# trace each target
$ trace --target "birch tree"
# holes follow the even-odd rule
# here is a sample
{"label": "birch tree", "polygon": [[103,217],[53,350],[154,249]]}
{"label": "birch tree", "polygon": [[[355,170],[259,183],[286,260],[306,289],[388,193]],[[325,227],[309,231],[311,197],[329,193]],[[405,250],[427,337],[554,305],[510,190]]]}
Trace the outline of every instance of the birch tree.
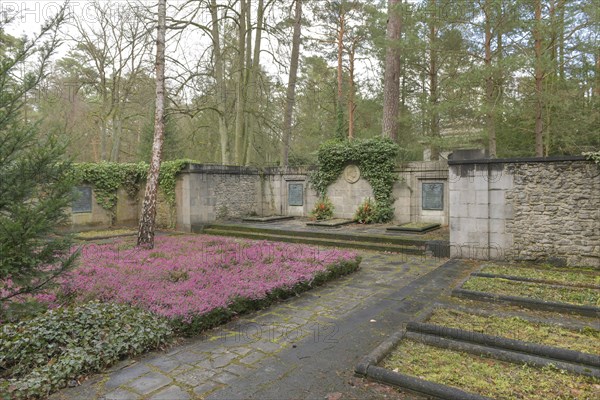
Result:
{"label": "birch tree", "polygon": [[166,30],[166,0],[159,0],[158,4],[157,23],[156,58],[155,64],[156,82],[156,93],[154,137],[152,149],[152,156],[148,173],[142,211],[140,219],[137,244],[142,247],[153,248],[154,244],[155,227],[158,187],[162,148],[164,139],[165,119],[165,52]]}

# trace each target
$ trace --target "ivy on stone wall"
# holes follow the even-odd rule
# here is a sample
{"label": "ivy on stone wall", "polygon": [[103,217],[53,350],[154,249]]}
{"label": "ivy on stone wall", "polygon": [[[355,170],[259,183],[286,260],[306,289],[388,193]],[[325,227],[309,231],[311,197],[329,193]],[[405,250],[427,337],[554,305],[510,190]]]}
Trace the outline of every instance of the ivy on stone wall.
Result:
{"label": "ivy on stone wall", "polygon": [[[99,163],[82,163],[74,164],[73,173],[77,182],[92,185],[98,204],[107,211],[113,213],[117,200],[117,191],[120,187],[124,188],[130,197],[135,197],[146,180],[149,165],[145,162],[133,163],[116,163],[103,161]],[[159,188],[165,196],[166,201],[171,207],[175,206],[176,174],[193,161],[189,160],[176,160],[163,162],[160,169],[159,180]]]}
{"label": "ivy on stone wall", "polygon": [[324,196],[329,185],[333,184],[341,174],[346,166],[350,164],[356,164],[360,169],[362,177],[369,182],[372,187],[377,209],[374,222],[383,222],[391,220],[393,216],[393,204],[394,200],[392,195],[393,185],[397,178],[394,172],[400,148],[390,139],[377,138],[349,141],[343,141],[337,140],[324,143],[318,150],[318,168],[309,178],[312,187],[318,192],[320,196]]}

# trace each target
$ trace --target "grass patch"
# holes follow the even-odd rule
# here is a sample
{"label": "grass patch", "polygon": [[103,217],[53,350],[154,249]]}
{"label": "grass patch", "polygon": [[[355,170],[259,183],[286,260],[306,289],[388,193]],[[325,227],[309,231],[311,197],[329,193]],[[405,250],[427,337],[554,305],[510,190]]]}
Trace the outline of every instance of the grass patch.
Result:
{"label": "grass patch", "polygon": [[577,284],[600,285],[600,273],[595,274],[588,270],[580,271],[572,269],[561,269],[548,267],[542,268],[534,267],[516,266],[485,265],[480,272],[485,273],[501,275],[508,275],[517,277],[537,279],[559,284],[569,284],[573,285]]}
{"label": "grass patch", "polygon": [[[565,322],[565,314],[554,311],[531,309],[509,304],[496,303],[456,297],[445,298],[445,302],[460,307],[465,307],[484,311],[497,314],[501,314],[505,313],[509,316],[520,316],[511,314],[525,314],[528,316],[542,320],[547,320],[551,324],[561,324]],[[568,314],[568,321],[575,321],[586,326],[598,326],[598,319],[575,314]]]}
{"label": "grass patch", "polygon": [[600,331],[590,327],[580,330],[567,329],[556,325],[528,321],[517,317],[482,316],[451,309],[436,309],[427,322],[453,328],[460,329],[536,343],[594,354],[598,353],[600,338]]}
{"label": "grass patch", "polygon": [[537,369],[533,367],[509,363],[455,351],[438,348],[405,339],[388,357],[384,362],[385,367],[400,373],[414,376],[434,382],[459,388],[463,390],[495,398],[517,398],[533,400],[560,399],[576,399],[597,398],[600,393],[600,380],[572,374],[552,368]]}
{"label": "grass patch", "polygon": [[538,299],[548,301],[560,302],[578,305],[600,306],[600,290],[584,288],[563,288],[553,287],[543,284],[513,281],[497,278],[492,278],[472,277],[462,285],[462,289],[512,296],[518,296]]}

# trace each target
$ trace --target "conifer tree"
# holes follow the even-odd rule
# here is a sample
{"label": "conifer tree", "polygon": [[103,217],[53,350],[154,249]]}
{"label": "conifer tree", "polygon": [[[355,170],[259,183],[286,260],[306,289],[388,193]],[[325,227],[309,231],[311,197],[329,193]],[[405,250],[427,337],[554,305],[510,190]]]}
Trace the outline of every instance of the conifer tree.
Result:
{"label": "conifer tree", "polygon": [[[67,212],[72,200],[72,177],[70,164],[65,158],[65,147],[53,134],[39,131],[37,122],[29,120],[25,112],[27,95],[35,91],[40,81],[44,78],[49,59],[58,45],[57,30],[64,17],[64,9],[43,26],[40,33],[30,40],[14,38],[4,32],[4,22],[0,22],[0,52],[2,56],[0,65],[0,320],[9,300],[22,294],[31,293],[46,287],[58,276],[71,267],[76,257],[76,253],[71,253],[71,241],[69,236],[58,234],[57,228],[67,220]],[[24,66],[33,65],[25,75],[21,74]]]}

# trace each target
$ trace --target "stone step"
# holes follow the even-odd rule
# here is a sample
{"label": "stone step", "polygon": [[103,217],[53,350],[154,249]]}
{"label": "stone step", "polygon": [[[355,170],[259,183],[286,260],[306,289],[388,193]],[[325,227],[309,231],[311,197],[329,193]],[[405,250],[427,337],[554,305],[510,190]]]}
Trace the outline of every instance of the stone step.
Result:
{"label": "stone step", "polygon": [[231,229],[222,229],[214,227],[203,228],[202,233],[223,236],[229,236],[260,240],[278,241],[333,247],[380,251],[417,255],[425,255],[426,247],[425,241],[418,246],[414,245],[387,243],[378,243],[366,241],[360,242],[353,240],[348,240],[328,238],[314,238],[296,235],[288,235],[283,232],[270,232],[266,233],[247,231],[239,231]]}
{"label": "stone step", "polygon": [[368,234],[357,234],[341,232],[334,230],[321,231],[315,230],[308,230],[304,231],[300,230],[284,229],[251,226],[239,224],[219,224],[211,223],[211,224],[192,226],[192,232],[200,233],[208,229],[217,229],[221,231],[226,231],[247,232],[259,234],[274,235],[281,235],[308,238],[328,239],[359,242],[363,243],[366,242],[380,244],[389,244],[409,246],[426,246],[429,241],[422,238],[412,238],[404,236]]}

